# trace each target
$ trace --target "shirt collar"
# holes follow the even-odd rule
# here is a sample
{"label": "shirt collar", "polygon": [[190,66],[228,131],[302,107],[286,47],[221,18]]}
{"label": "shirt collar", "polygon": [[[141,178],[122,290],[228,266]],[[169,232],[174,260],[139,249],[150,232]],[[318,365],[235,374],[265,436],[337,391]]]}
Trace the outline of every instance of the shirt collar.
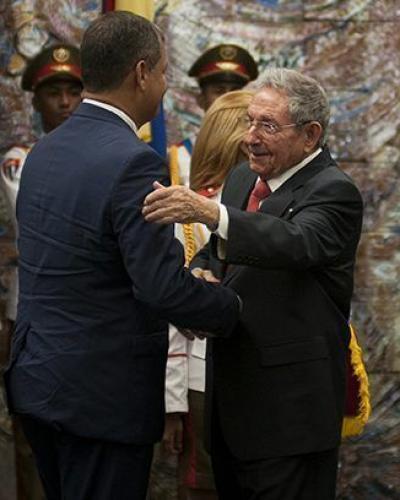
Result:
{"label": "shirt collar", "polygon": [[279,176],[268,180],[268,184],[272,192],[276,190],[285,182],[297,172],[308,164],[316,157],[322,152],[322,148],[318,148],[318,149],[304,159],[298,164],[292,167],[284,172]]}
{"label": "shirt collar", "polygon": [[84,103],[91,104],[109,111],[115,114],[120,118],[132,129],[135,134],[137,134],[137,127],[135,123],[125,112],[118,108],[109,104],[93,99],[88,98],[84,98],[82,102]]}

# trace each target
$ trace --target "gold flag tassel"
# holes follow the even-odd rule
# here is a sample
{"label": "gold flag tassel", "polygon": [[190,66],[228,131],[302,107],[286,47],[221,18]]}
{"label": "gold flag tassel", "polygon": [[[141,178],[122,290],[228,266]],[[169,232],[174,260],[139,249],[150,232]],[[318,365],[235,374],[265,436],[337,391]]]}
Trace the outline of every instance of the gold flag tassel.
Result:
{"label": "gold flag tassel", "polygon": [[[196,252],[196,247],[194,233],[194,228],[193,224],[182,224],[183,228],[184,240],[185,266],[188,267],[189,263],[193,258]],[[172,145],[169,149],[169,156],[170,176],[172,185],[181,185],[179,174],[178,153],[178,146]]]}
{"label": "gold flag tassel", "polygon": [[359,385],[358,394],[358,407],[356,415],[345,415],[342,427],[342,437],[354,436],[360,434],[363,430],[370,416],[371,412],[369,385],[368,376],[363,361],[361,348],[358,343],[354,329],[351,324],[350,326],[351,338],[349,347],[350,351],[350,360],[353,373],[357,380]]}

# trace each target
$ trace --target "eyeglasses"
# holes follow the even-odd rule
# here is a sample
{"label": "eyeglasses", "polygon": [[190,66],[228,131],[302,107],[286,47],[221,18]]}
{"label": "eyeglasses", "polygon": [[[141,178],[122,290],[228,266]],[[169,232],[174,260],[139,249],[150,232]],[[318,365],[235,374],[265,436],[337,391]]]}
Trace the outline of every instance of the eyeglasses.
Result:
{"label": "eyeglasses", "polygon": [[253,119],[247,116],[243,116],[238,119],[239,123],[249,130],[253,126],[258,130],[262,131],[269,135],[273,135],[279,132],[285,128],[289,128],[299,126],[301,126],[309,122],[293,123],[284,125],[280,125],[273,122],[265,121],[261,120]]}

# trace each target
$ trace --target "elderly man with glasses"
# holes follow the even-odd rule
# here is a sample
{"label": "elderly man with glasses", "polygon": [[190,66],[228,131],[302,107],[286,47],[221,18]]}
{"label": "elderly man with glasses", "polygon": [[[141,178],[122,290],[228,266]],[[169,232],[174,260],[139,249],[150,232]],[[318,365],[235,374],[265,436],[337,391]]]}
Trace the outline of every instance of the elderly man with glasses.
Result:
{"label": "elderly man with glasses", "polygon": [[355,257],[361,230],[363,205],[360,193],[352,181],[338,168],[325,143],[329,117],[329,105],[325,92],[315,80],[292,70],[271,68],[266,74],[264,83],[255,95],[248,109],[247,130],[244,140],[249,152],[249,162],[238,166],[227,179],[220,204],[202,198],[182,187],[164,188],[156,183],[156,190],[147,197],[143,211],[148,221],[162,223],[199,221],[207,224],[214,232],[208,245],[194,259],[192,266],[197,275],[209,276],[211,271],[243,298],[244,307],[240,323],[229,338],[211,340],[208,356],[207,409],[208,441],[220,500],[248,499],[277,500],[333,500],[335,496],[337,458],[344,408],[345,386],[345,358],[350,336],[348,324]]}

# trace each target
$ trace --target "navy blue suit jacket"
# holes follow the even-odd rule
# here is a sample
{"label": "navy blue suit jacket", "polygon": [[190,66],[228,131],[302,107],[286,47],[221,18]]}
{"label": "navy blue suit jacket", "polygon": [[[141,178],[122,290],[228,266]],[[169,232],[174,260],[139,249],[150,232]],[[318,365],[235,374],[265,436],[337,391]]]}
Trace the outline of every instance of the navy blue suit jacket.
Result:
{"label": "navy blue suit jacket", "polygon": [[39,142],[31,152],[24,167],[17,206],[19,237],[20,298],[10,366],[5,375],[11,411],[28,415],[79,436],[129,443],[152,443],[161,437],[163,426],[164,404],[164,379],[167,350],[167,321],[180,326],[210,331],[217,335],[229,335],[238,317],[238,302],[234,291],[197,280],[183,267],[183,249],[173,235],[173,227],[147,223],[141,213],[141,207],[155,180],[168,184],[168,173],[162,159],[136,136],[124,121],[109,111],[84,103],[66,122]]}

